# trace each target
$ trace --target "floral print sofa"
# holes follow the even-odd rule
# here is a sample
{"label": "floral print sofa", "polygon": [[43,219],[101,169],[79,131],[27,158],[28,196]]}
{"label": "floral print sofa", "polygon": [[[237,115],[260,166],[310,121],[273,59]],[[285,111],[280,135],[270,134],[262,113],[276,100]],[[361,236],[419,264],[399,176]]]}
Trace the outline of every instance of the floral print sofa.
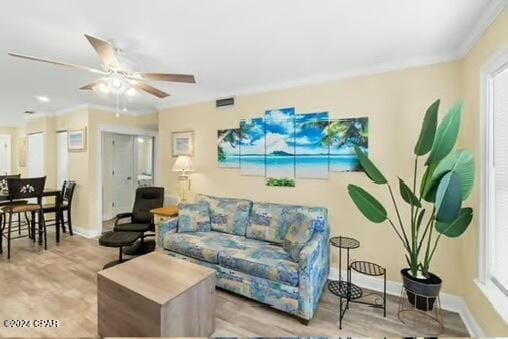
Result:
{"label": "floral print sofa", "polygon": [[[197,194],[195,202],[208,202],[212,230],[204,232],[178,232],[178,217],[162,221],[157,227],[157,247],[169,255],[213,268],[217,271],[217,286],[269,305],[277,309],[296,315],[305,323],[312,318],[329,273],[329,228],[326,208],[274,204],[270,203],[254,203],[248,200],[215,197]],[[311,228],[310,240],[304,244],[296,261],[292,259],[282,246],[286,235],[297,214],[310,216]]]}

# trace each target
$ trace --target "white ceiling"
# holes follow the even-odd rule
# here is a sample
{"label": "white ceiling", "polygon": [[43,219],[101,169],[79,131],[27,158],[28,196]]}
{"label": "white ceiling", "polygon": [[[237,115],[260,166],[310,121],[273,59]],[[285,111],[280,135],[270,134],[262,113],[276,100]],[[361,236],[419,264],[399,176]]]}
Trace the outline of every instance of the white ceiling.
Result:
{"label": "white ceiling", "polygon": [[[83,85],[95,79],[95,75],[77,70],[18,59],[6,55],[10,51],[95,67],[99,67],[99,60],[83,34],[87,33],[107,40],[112,39],[124,50],[123,60],[137,71],[192,73],[196,75],[197,85],[165,83],[152,83],[173,95],[163,100],[140,93],[126,103],[129,111],[146,112],[180,104],[218,98],[224,95],[246,93],[336,78],[342,76],[432,63],[458,58],[467,50],[478,32],[499,12],[500,0],[240,0],[85,0],[17,0],[3,3],[0,12],[0,126],[13,126],[25,123],[24,111],[52,112],[83,104],[115,107],[115,96],[77,90]],[[42,105],[35,95],[47,95],[51,101]]]}

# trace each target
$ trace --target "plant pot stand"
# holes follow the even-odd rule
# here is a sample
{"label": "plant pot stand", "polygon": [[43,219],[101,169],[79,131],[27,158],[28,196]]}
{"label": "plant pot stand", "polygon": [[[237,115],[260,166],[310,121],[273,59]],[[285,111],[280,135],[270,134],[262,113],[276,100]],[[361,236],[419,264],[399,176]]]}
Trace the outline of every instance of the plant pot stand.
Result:
{"label": "plant pot stand", "polygon": [[[415,324],[410,324],[407,317],[412,314],[415,322],[420,316],[429,319],[437,325],[436,333],[426,333],[429,335],[435,336],[443,333],[444,329],[444,324],[441,309],[440,296],[434,297],[424,296],[409,290],[403,286],[400,297],[398,316],[399,320],[407,326],[411,328],[415,328]],[[433,307],[427,307],[428,311],[423,310],[416,307],[417,304],[416,299],[421,303],[422,301],[429,306],[433,303]],[[412,294],[415,299],[415,302],[411,303],[408,298],[408,294]]]}

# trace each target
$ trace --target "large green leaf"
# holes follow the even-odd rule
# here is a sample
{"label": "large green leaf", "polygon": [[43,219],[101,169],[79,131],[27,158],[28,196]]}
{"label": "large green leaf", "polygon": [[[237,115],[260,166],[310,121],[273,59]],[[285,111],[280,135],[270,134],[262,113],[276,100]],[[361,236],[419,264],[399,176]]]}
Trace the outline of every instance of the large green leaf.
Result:
{"label": "large green leaf", "polygon": [[461,209],[458,217],[454,221],[450,223],[446,223],[436,222],[435,229],[440,233],[448,237],[454,238],[459,236],[463,234],[470,224],[472,220],[473,216],[473,208],[464,208]]}
{"label": "large green leaf", "polygon": [[436,220],[443,223],[450,223],[458,217],[461,208],[462,200],[462,188],[459,176],[454,172],[450,171],[445,174],[441,180],[437,189],[436,196]]}
{"label": "large green leaf", "polygon": [[440,180],[446,172],[453,171],[458,175],[460,179],[462,187],[462,199],[463,201],[468,198],[474,185],[475,177],[475,164],[472,152],[467,149],[455,151],[447,155],[444,159],[439,162],[432,175],[430,187],[437,186]]}
{"label": "large green leaf", "polygon": [[431,186],[432,181],[433,173],[437,165],[436,164],[432,164],[428,166],[427,166],[423,177],[420,186],[420,193],[424,200],[428,201],[429,202],[435,202],[435,192],[437,189],[437,184],[436,187]]}
{"label": "large green leaf", "polygon": [[414,152],[415,155],[420,156],[427,154],[431,150],[436,132],[438,112],[440,103],[440,98],[434,102],[434,103],[430,105],[426,112],[422,125],[420,132],[419,138],[415,147]]}
{"label": "large green leaf", "polygon": [[419,214],[417,218],[416,227],[417,232],[418,232],[421,226],[422,221],[425,213],[425,209],[422,209]]}
{"label": "large green leaf", "polygon": [[452,106],[439,125],[432,147],[430,154],[427,160],[426,165],[434,163],[435,164],[439,162],[451,152],[456,142],[460,125],[460,119],[462,106],[462,102],[457,102]]}
{"label": "large green leaf", "polygon": [[371,161],[368,157],[358,146],[354,146],[354,150],[362,167],[367,175],[374,183],[379,184],[385,184],[388,182],[384,176],[379,170]]}
{"label": "large green leaf", "polygon": [[412,191],[405,183],[400,177],[399,179],[399,184],[400,194],[404,201],[412,206],[421,207],[421,204],[419,200],[414,194]]}
{"label": "large green leaf", "polygon": [[380,202],[378,201],[371,195],[360,187],[350,184],[348,187],[348,191],[351,198],[363,215],[371,221],[375,223],[379,223],[384,222],[387,218],[387,212]]}

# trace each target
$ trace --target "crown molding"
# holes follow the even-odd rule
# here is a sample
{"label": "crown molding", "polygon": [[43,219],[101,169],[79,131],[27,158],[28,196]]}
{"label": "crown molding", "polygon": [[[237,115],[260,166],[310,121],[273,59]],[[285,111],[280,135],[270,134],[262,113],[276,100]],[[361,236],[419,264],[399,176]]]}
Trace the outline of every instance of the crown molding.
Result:
{"label": "crown molding", "polygon": [[496,18],[508,5],[508,0],[492,0],[477,22],[460,47],[459,46],[458,53],[459,57],[461,58],[465,57],[476,44],[484,34],[490,25],[494,22]]}
{"label": "crown molding", "polygon": [[416,57],[406,61],[374,64],[367,67],[362,67],[312,76],[275,84],[249,87],[241,89],[226,91],[205,97],[195,99],[175,101],[166,105],[158,107],[158,111],[161,112],[178,107],[188,106],[189,105],[214,101],[219,98],[234,96],[234,97],[255,95],[273,91],[278,91],[310,85],[315,85],[337,81],[345,79],[379,74],[426,66],[454,61],[460,59],[458,53],[454,52],[435,56]]}

